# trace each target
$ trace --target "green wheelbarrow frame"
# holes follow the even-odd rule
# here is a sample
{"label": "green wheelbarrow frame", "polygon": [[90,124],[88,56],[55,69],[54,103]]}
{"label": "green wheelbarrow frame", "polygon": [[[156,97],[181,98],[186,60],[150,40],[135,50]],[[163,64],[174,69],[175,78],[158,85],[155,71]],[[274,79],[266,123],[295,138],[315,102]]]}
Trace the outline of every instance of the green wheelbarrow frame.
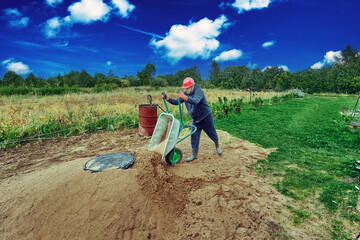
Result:
{"label": "green wheelbarrow frame", "polygon": [[[166,109],[166,113],[161,113],[157,121],[149,146],[149,150],[154,151],[158,150],[162,155],[161,163],[164,163],[165,161],[172,166],[176,163],[180,162],[182,157],[182,153],[180,149],[176,147],[176,143],[177,144],[184,140],[188,137],[195,133],[197,129],[196,126],[183,123],[181,101],[178,97],[179,112],[180,116],[180,121],[174,118],[173,114],[171,114],[169,110],[165,99],[163,99]],[[191,133],[182,138],[178,140],[179,136],[181,132],[185,127],[190,127],[193,129]],[[165,145],[164,149],[157,149],[160,144]]]}

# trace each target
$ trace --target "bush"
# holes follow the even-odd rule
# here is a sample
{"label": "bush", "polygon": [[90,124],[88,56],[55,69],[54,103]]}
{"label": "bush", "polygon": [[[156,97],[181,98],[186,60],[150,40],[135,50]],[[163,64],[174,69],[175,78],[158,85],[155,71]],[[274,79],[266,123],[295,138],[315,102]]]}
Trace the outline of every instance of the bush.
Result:
{"label": "bush", "polygon": [[61,95],[69,93],[74,93],[83,91],[80,88],[76,87],[42,87],[44,88],[39,88],[35,90],[35,93],[38,95],[44,96],[49,95]]}
{"label": "bush", "polygon": [[0,96],[20,95],[28,95],[26,94],[34,93],[34,89],[30,87],[20,87],[8,86],[6,87],[1,87],[0,90]]}
{"label": "bush", "polygon": [[80,88],[76,87],[44,87],[40,88],[24,87],[19,87],[10,86],[6,87],[1,87],[0,90],[0,96],[21,95],[38,95],[42,96],[53,95],[63,95],[63,94],[80,92],[82,91]]}
{"label": "bush", "polygon": [[302,90],[298,89],[291,89],[290,93],[291,91],[291,93],[294,97],[303,98],[305,94]]}
{"label": "bush", "polygon": [[167,83],[166,79],[161,78],[157,78],[152,80],[151,79],[150,86],[155,87],[167,87],[168,85],[168,81]]}
{"label": "bush", "polygon": [[256,99],[255,97],[254,103],[253,101],[254,106],[258,107],[263,104],[263,100],[259,97],[257,97]]}
{"label": "bush", "polygon": [[130,87],[131,85],[130,81],[125,79],[120,79],[120,83],[121,83],[120,87],[123,88]]}
{"label": "bush", "polygon": [[[218,102],[212,103],[210,105],[212,110],[216,115],[220,116],[228,114],[231,111],[235,111],[238,107],[240,110],[243,103],[243,99],[233,99],[229,101],[226,97],[222,97],[224,98],[218,97]],[[240,113],[241,109],[239,112]]]}
{"label": "bush", "polygon": [[98,86],[95,86],[93,89],[93,91],[97,93],[102,92],[112,91],[118,87],[116,84],[112,83],[110,84],[102,84]]}

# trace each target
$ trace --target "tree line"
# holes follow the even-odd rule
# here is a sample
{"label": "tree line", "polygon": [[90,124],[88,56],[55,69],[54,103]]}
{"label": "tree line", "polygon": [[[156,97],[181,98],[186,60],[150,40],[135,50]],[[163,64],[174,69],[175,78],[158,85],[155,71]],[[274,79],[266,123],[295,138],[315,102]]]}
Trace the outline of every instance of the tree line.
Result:
{"label": "tree line", "polygon": [[241,89],[246,90],[251,89],[255,91],[300,89],[308,93],[320,93],[324,92],[343,93],[356,93],[360,91],[360,53],[349,45],[341,51],[341,55],[333,64],[317,69],[310,68],[292,73],[277,66],[268,67],[262,71],[260,68],[251,69],[246,66],[238,66],[234,65],[226,67],[221,70],[219,65],[216,61],[212,61],[209,72],[209,79],[203,80],[200,73],[199,68],[195,65],[189,68],[177,71],[175,74],[160,75],[156,76],[156,68],[154,64],[148,63],[142,71],[138,71],[136,77],[130,75],[121,77],[117,76],[110,70],[108,74],[96,73],[93,76],[83,69],[82,71],[72,71],[63,75],[59,74],[55,77],[44,78],[36,77],[32,72],[24,78],[12,71],[7,71],[0,81],[0,86],[27,87],[39,88],[44,87],[73,87],[90,88],[102,86],[113,87],[148,86],[157,86],[161,87],[172,86],[181,86],[184,78],[191,77],[201,86],[207,88]]}

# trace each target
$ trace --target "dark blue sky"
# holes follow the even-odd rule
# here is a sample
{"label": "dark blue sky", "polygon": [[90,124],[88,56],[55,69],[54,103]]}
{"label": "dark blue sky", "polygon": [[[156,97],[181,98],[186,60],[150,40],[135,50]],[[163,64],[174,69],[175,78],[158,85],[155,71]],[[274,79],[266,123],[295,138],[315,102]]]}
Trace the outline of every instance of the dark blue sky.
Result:
{"label": "dark blue sky", "polygon": [[225,1],[203,0],[184,0],[178,1],[162,0],[30,0],[1,1],[0,34],[0,77],[8,70],[12,70],[24,76],[31,72],[38,76],[48,77],[66,73],[72,70],[86,70],[92,74],[98,72],[106,74],[111,70],[118,76],[135,75],[142,70],[148,62],[156,65],[157,75],[174,73],[181,69],[189,68],[196,64],[205,80],[208,76],[211,62],[214,58],[219,62],[221,69],[230,65],[244,65],[263,69],[268,66],[280,66],[292,72],[310,68],[320,68],[335,61],[336,57],[348,44],[360,51],[360,0],[354,0],[229,0]]}

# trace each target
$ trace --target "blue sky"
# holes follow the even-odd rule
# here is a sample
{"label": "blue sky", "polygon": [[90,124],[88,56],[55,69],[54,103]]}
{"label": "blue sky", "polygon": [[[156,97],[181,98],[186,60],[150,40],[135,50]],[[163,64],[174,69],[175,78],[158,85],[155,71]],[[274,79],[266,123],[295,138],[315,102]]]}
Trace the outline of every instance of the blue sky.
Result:
{"label": "blue sky", "polygon": [[118,76],[135,75],[149,63],[155,64],[158,75],[174,73],[179,70],[192,67],[196,63],[204,80],[208,77],[211,61],[215,58],[222,69],[230,65],[245,65],[251,68],[258,67],[263,69],[269,66],[280,66],[289,71],[293,72],[309,68],[320,68],[334,62],[342,49],[349,45],[360,51],[360,0],[227,0],[223,1],[207,0],[69,0],[17,0],[0,2],[0,77],[7,71],[12,70],[24,76],[31,72],[38,76],[47,77],[66,73],[72,70],[80,71],[84,69],[92,75],[97,72],[107,74],[110,69]]}

